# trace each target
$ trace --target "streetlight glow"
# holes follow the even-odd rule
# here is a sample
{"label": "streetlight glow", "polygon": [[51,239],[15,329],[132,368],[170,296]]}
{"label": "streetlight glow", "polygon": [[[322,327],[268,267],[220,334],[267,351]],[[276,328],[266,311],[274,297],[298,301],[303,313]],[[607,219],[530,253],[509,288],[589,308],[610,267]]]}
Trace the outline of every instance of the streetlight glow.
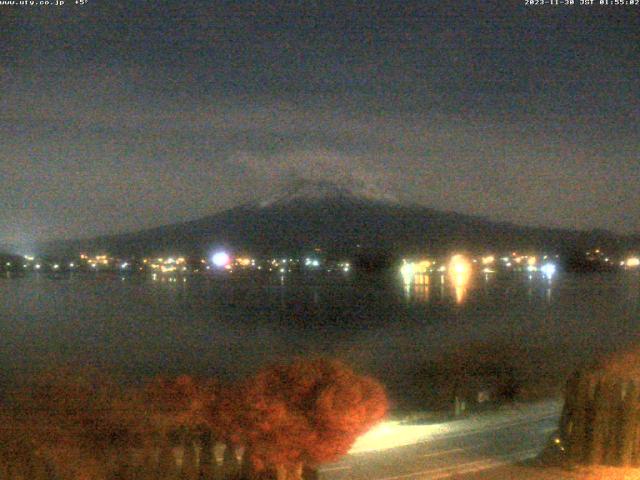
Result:
{"label": "streetlight glow", "polygon": [[219,268],[223,268],[224,267],[230,263],[230,257],[227,253],[223,251],[220,251],[215,253],[212,257],[212,261],[215,266]]}
{"label": "streetlight glow", "polygon": [[540,269],[540,270],[544,275],[546,278],[550,279],[554,276],[557,270],[557,268],[555,264],[551,263],[545,263]]}

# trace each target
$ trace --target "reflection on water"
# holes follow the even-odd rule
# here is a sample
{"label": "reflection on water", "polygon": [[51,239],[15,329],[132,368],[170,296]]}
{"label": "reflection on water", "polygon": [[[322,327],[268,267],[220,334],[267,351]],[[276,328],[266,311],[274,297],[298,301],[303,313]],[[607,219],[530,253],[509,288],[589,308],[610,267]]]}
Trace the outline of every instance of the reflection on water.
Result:
{"label": "reflection on water", "polygon": [[[400,271],[406,298],[425,302],[429,300],[429,295],[430,275],[435,274],[432,272],[440,272],[440,296],[442,299],[445,295],[445,274],[442,272],[448,272],[448,281],[453,291],[453,297],[456,303],[460,304],[464,302],[472,276],[472,264],[464,255],[454,255],[450,260],[447,266],[442,265],[438,268],[434,268],[435,266],[433,262],[426,260],[415,262],[405,262],[401,267]],[[484,279],[488,280],[486,274]]]}
{"label": "reflection on water", "polygon": [[[490,290],[490,284],[500,278],[509,277],[513,279],[525,280],[528,286],[525,291],[527,297],[530,302],[534,300],[535,285],[543,285],[545,303],[550,304],[552,300],[552,292],[557,279],[555,278],[556,268],[554,264],[546,264],[540,270],[536,266],[538,259],[534,257],[527,257],[528,268],[523,272],[500,273],[486,266],[476,267],[465,255],[453,255],[446,265],[438,266],[432,261],[409,262],[405,261],[400,269],[400,277],[405,298],[412,301],[421,302],[430,302],[430,286],[432,282],[437,282],[440,299],[450,299],[460,306],[468,300],[469,293],[478,288],[481,283],[485,296]],[[496,260],[492,257],[486,257],[481,260],[481,265],[488,265]]]}
{"label": "reflection on water", "polygon": [[450,280],[455,292],[456,303],[460,304],[464,301],[472,272],[471,263],[467,258],[462,255],[454,255],[451,259],[448,267]]}
{"label": "reflection on water", "polygon": [[239,376],[267,362],[296,355],[321,354],[337,355],[388,383],[437,353],[472,342],[517,343],[532,349],[550,348],[552,352],[544,357],[551,367],[564,370],[605,348],[611,348],[640,337],[640,282],[637,272],[578,276],[560,272],[550,280],[538,272],[484,274],[480,264],[469,272],[436,266],[428,274],[414,275],[407,284],[403,276],[352,274],[335,276],[287,274],[283,285],[279,273],[261,278],[230,276],[136,276],[77,274],[50,278],[42,274],[0,280],[0,375],[48,364],[57,359],[96,363],[120,369],[128,375],[139,376],[164,372]]}
{"label": "reflection on water", "polygon": [[412,300],[418,302],[429,302],[429,278],[430,277],[426,276],[421,283],[414,283],[404,284],[404,292],[406,300]]}

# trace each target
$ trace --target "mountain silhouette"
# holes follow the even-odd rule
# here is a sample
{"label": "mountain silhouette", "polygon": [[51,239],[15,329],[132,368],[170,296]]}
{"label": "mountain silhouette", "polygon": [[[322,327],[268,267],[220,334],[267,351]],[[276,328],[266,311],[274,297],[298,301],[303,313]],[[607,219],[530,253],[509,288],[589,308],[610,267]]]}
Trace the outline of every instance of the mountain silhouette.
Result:
{"label": "mountain silhouette", "polygon": [[260,201],[249,203],[196,220],[167,225],[132,233],[105,236],[89,239],[50,242],[40,245],[39,251],[53,255],[103,251],[118,255],[146,255],[160,253],[180,253],[192,255],[205,255],[215,248],[224,247],[256,254],[288,254],[303,253],[316,248],[339,255],[352,255],[357,252],[380,251],[407,254],[422,252],[445,253],[455,248],[480,252],[530,249],[563,252],[600,245],[613,251],[639,244],[637,237],[625,237],[601,230],[587,231],[521,226],[453,212],[444,212],[421,206],[402,203],[364,187],[325,181],[311,181],[298,179],[274,195]]}

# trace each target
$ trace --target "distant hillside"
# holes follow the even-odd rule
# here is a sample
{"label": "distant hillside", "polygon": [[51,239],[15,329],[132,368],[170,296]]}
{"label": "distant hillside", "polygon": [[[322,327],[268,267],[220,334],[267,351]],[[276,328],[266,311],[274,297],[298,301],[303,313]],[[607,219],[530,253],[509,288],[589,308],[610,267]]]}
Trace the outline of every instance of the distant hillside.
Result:
{"label": "distant hillside", "polygon": [[294,189],[260,202],[244,205],[193,221],[164,226],[128,234],[108,236],[85,240],[53,242],[41,245],[40,252],[52,254],[107,251],[113,254],[139,255],[170,252],[201,255],[220,245],[257,254],[303,252],[316,247],[339,254],[350,254],[366,251],[381,251],[397,253],[407,253],[423,251],[444,252],[454,248],[498,250],[532,248],[560,252],[577,248],[591,248],[596,245],[605,246],[610,250],[624,249],[639,243],[638,238],[622,237],[606,231],[578,231],[517,226],[509,223],[496,223],[483,218],[436,210],[414,205],[404,205],[388,199],[378,200],[327,182],[302,182]]}
{"label": "distant hillside", "polygon": [[18,265],[22,265],[23,258],[6,252],[7,251],[0,251],[0,271],[10,269],[6,267],[17,267]]}

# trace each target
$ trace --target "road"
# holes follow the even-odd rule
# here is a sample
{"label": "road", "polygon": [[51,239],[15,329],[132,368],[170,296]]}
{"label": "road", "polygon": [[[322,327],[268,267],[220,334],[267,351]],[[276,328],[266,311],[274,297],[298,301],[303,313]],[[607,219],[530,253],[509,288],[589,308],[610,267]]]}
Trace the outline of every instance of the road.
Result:
{"label": "road", "polygon": [[397,422],[386,422],[378,426],[357,441],[349,454],[336,463],[323,466],[319,472],[319,480],[433,480],[453,477],[457,479],[472,478],[473,473],[499,467],[511,463],[535,457],[540,453],[557,427],[562,404],[556,399],[543,402],[518,406],[461,420],[433,425],[403,425]]}

